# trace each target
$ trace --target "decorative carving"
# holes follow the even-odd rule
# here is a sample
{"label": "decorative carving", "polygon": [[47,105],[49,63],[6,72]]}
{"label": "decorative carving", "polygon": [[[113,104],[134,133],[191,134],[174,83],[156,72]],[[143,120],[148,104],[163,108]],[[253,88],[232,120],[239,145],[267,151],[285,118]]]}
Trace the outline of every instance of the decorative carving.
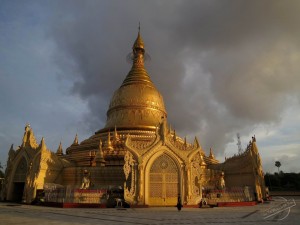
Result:
{"label": "decorative carving", "polygon": [[219,187],[217,187],[221,190],[223,190],[225,187],[224,172],[221,172],[220,177],[219,183]]}
{"label": "decorative carving", "polygon": [[35,138],[33,131],[29,124],[27,123],[25,127],[25,130],[23,138],[22,147],[29,147],[34,149],[38,147],[38,145]]}
{"label": "decorative carving", "polygon": [[199,151],[193,158],[191,161],[190,168],[191,168],[190,177],[190,197],[189,195],[190,200],[189,204],[196,204],[200,201],[202,192],[203,181],[203,177],[202,170],[201,166],[205,165],[203,157]]}
{"label": "decorative carving", "polygon": [[125,162],[123,168],[125,176],[126,181],[127,180],[130,173],[131,173],[132,169],[133,168],[131,168],[135,161],[132,154],[128,151],[125,153],[124,160]]}
{"label": "decorative carving", "polygon": [[187,151],[191,151],[199,148],[200,147],[194,144],[187,143],[185,139],[183,141],[180,137],[176,136],[175,130],[174,133],[172,135],[168,135],[168,139],[171,144],[172,145],[176,148],[180,150]]}
{"label": "decorative carving", "polygon": [[149,147],[154,143],[155,139],[154,137],[152,138],[151,139],[146,141],[140,140],[141,141],[137,140],[132,140],[129,142],[127,143],[130,143],[130,147],[132,147],[139,150],[147,149]]}
{"label": "decorative carving", "polygon": [[[124,183],[124,189],[125,201],[126,199],[129,203],[134,204],[136,203],[136,184],[137,170],[136,161],[133,156],[128,150],[125,154],[124,159],[125,162],[123,168],[125,176],[126,181]],[[129,181],[128,179],[130,176],[131,174],[131,180]],[[130,186],[126,184],[130,182]]]}
{"label": "decorative carving", "polygon": [[161,139],[163,143],[163,145],[165,144],[165,140],[167,135],[167,122],[165,117],[160,118],[162,119],[162,123],[161,121],[159,128],[160,127],[159,131]]}
{"label": "decorative carving", "polygon": [[88,170],[84,170],[83,173],[82,183],[80,189],[89,189],[91,181],[90,180],[90,172]]}

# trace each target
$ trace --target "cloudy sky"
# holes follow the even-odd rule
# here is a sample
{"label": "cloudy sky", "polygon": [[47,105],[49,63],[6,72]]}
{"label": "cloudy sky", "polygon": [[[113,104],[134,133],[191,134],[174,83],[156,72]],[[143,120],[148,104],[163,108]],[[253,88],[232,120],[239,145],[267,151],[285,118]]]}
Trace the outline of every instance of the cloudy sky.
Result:
{"label": "cloudy sky", "polygon": [[138,23],[141,22],[141,33],[151,60],[146,66],[151,78],[164,97],[169,121],[179,134],[191,141],[196,135],[207,153],[212,146],[218,159],[222,160],[238,152],[236,133],[240,133],[243,149],[255,133],[265,172],[276,172],[274,161],[280,160],[283,172],[300,172],[300,23],[300,1],[254,0],[218,0],[196,1],[188,0],[142,1],[58,0],[44,1],[0,0],[0,160],[2,165],[6,165],[7,153],[12,143],[16,147],[21,144],[25,123],[30,123],[38,141],[44,136],[48,147],[55,152],[61,140],[65,149],[71,144],[77,132],[79,136],[79,141],[86,139],[105,124],[108,105],[113,93],[121,84],[131,67],[126,60],[126,56],[130,51],[137,34]]}

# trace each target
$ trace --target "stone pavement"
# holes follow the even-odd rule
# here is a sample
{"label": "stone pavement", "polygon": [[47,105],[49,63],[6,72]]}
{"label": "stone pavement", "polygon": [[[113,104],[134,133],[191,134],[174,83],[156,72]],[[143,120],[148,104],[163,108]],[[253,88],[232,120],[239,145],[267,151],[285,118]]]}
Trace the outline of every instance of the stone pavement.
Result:
{"label": "stone pavement", "polygon": [[[282,198],[277,197],[271,202],[254,206],[243,207],[205,208],[200,209],[194,208],[184,208],[179,213],[175,207],[158,207],[142,208],[120,209],[105,209],[101,208],[97,209],[67,209],[16,204],[3,202],[0,203],[0,225],[13,225],[18,224],[27,225],[44,225],[48,224],[57,225],[83,225],[87,224],[100,225],[124,225],[133,224],[140,225],[187,224],[300,224],[300,196],[294,197],[291,196]],[[294,201],[296,205],[290,208]],[[288,208],[286,208],[287,202],[289,202]]]}

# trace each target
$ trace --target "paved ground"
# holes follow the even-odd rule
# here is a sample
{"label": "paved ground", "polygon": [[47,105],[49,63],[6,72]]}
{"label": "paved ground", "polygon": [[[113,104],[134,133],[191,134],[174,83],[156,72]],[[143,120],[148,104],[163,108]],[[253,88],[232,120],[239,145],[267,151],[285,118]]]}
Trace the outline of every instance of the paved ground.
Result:
{"label": "paved ground", "polygon": [[[246,207],[208,208],[202,209],[188,208],[184,208],[179,213],[175,207],[159,208],[142,208],[120,209],[68,209],[45,207],[25,205],[21,205],[9,203],[0,202],[0,225],[10,225],[14,224],[31,225],[43,225],[47,224],[60,225],[83,225],[87,224],[100,225],[123,225],[132,224],[141,225],[184,224],[300,224],[300,197],[285,197],[285,199],[278,197],[269,203]],[[295,201],[295,206],[291,207],[294,203]]]}

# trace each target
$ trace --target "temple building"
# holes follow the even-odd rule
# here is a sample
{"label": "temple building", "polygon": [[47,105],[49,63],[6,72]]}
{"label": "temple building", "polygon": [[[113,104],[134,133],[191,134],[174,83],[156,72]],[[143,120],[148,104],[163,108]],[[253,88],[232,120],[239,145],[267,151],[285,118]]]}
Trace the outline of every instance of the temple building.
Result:
{"label": "temple building", "polygon": [[[153,83],[144,66],[145,46],[139,31],[132,48],[133,62],[131,68],[120,87],[116,90],[111,99],[107,113],[106,125],[87,139],[79,142],[77,134],[74,141],[64,152],[60,143],[56,153],[47,148],[44,137],[38,145],[32,129],[27,123],[21,146],[16,149],[12,146],[9,151],[4,185],[1,195],[2,200],[19,201],[30,203],[40,194],[51,189],[53,194],[56,190],[60,190],[61,197],[55,196],[54,201],[73,201],[80,195],[83,203],[83,192],[87,196],[92,193],[98,193],[97,190],[106,190],[112,187],[122,187],[124,191],[124,198],[130,205],[151,206],[175,206],[179,197],[184,205],[196,205],[205,199],[209,201],[245,201],[260,200],[265,197],[264,177],[255,137],[250,142],[246,150],[242,153],[227,159],[221,164],[215,157],[211,148],[208,154],[201,146],[196,136],[193,143],[188,143],[186,139],[178,136],[168,123],[168,118],[163,98]],[[95,194],[94,203],[101,201],[102,196]],[[54,195],[48,194],[49,202]]]}

